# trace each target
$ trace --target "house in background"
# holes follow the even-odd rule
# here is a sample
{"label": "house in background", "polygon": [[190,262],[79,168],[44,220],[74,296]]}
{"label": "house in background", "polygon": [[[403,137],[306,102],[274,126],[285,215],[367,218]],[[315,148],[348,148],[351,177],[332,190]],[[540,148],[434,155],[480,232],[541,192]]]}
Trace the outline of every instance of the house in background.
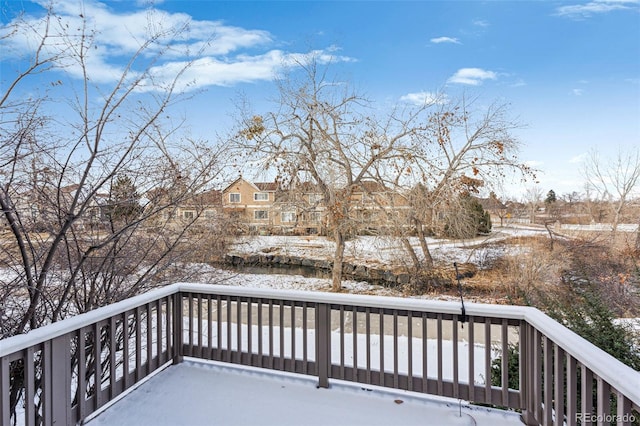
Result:
{"label": "house in background", "polygon": [[[326,233],[326,205],[323,193],[316,185],[310,182],[303,182],[290,189],[284,189],[276,182],[252,182],[240,177],[225,188],[222,192],[222,209],[226,217],[241,222],[247,233],[313,235]],[[376,233],[388,226],[400,216],[400,212],[409,208],[406,198],[373,181],[366,181],[343,196],[347,200],[349,214],[358,232]]]}
{"label": "house in background", "polygon": [[506,205],[501,202],[492,192],[488,198],[477,198],[483,209],[490,214],[492,224],[500,223],[500,226],[504,226],[504,222],[509,216],[509,210]]}
{"label": "house in background", "polygon": [[278,226],[277,232],[286,234],[307,235],[313,235],[324,234],[326,231],[326,208],[324,196],[318,186],[311,182],[302,182],[297,184],[288,190],[284,189],[280,189],[276,195],[276,201],[274,205],[274,211],[277,217]]}
{"label": "house in background", "polygon": [[406,213],[410,208],[409,202],[406,196],[396,191],[391,190],[378,182],[372,181],[364,181],[352,191],[350,198],[350,204],[351,216],[355,221],[357,225],[359,233],[370,234],[376,234],[385,233],[390,229],[398,226],[406,221]]}
{"label": "house in background", "polygon": [[[27,232],[39,232],[44,233],[55,232],[67,216],[78,211],[77,204],[74,212],[71,211],[74,199],[78,198],[78,204],[86,204],[84,212],[72,223],[76,230],[83,231],[97,229],[104,225],[107,218],[106,213],[108,205],[109,195],[102,193],[91,193],[87,191],[79,192],[80,185],[76,184],[64,185],[66,186],[44,185],[40,187],[31,187],[16,185],[8,194],[8,202],[14,212],[18,222]],[[0,231],[9,231],[9,225],[4,217],[0,222]]]}
{"label": "house in background", "polygon": [[185,225],[192,224],[197,225],[202,231],[219,226],[222,213],[221,191],[214,189],[208,190],[195,194],[178,194],[181,200],[171,201],[171,194],[166,188],[155,188],[144,195],[144,207],[148,215],[155,211],[148,223],[149,229],[161,230],[166,227],[175,231],[183,230]]}
{"label": "house in background", "polygon": [[277,182],[265,182],[253,183],[241,177],[222,190],[221,204],[223,213],[228,217],[236,220],[245,225],[249,233],[262,232],[267,233],[279,222],[277,217],[273,208],[276,198],[276,192],[278,188]]}
{"label": "house in background", "polygon": [[212,189],[195,195],[189,198],[183,203],[179,205],[175,212],[176,218],[183,222],[187,223],[195,220],[198,226],[204,229],[217,226],[219,221],[217,220],[221,214],[222,210],[222,193],[218,190]]}

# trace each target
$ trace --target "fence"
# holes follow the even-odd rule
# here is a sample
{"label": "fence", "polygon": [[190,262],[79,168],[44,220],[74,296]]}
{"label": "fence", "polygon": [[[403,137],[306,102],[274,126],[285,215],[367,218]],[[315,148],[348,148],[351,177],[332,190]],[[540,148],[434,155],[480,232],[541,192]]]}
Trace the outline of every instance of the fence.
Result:
{"label": "fence", "polygon": [[526,424],[550,424],[607,423],[630,424],[640,405],[640,373],[629,368],[533,308],[497,305],[467,304],[466,318],[461,318],[458,303],[337,294],[265,290],[194,284],[175,284],[0,342],[0,420],[2,424],[76,424],[151,374],[187,356],[316,376],[320,387],[327,387],[331,378],[455,398],[521,411]]}

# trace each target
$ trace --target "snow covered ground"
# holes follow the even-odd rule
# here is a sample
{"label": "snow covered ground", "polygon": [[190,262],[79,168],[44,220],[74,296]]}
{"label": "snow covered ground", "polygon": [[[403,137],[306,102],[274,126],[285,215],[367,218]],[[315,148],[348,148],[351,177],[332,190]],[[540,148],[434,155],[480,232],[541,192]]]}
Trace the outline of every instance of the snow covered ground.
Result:
{"label": "snow covered ground", "polygon": [[[587,225],[582,225],[562,224],[560,228],[564,230],[581,231],[603,231],[608,232],[612,231],[612,225],[604,223],[594,223]],[[638,224],[620,224],[616,227],[618,232],[636,232],[638,228]]]}
{"label": "snow covered ground", "polygon": [[[329,239],[319,236],[248,236],[239,238],[231,249],[232,253],[246,254],[267,253],[275,255],[294,256],[316,259],[332,259],[335,247],[334,243]],[[547,235],[545,228],[537,227],[509,226],[511,227],[497,227],[490,235],[467,240],[452,240],[428,238],[427,242],[435,260],[448,263],[457,262],[462,263],[467,262],[482,263],[483,258],[487,256],[486,249],[477,250],[477,246],[491,242],[498,242],[516,236]],[[384,236],[360,236],[346,242],[345,255],[345,261],[372,266],[379,265],[383,266],[403,264],[411,261],[402,249],[401,242],[397,239]],[[418,239],[411,237],[410,242],[417,253],[421,253]],[[500,248],[491,248],[496,251]]]}
{"label": "snow covered ground", "polygon": [[426,396],[411,392],[395,391],[332,380],[329,389],[318,389],[316,378],[217,363],[186,360],[159,373],[89,422],[91,426],[130,425],[188,425],[193,426],[219,424],[224,425],[404,425],[487,425],[496,426],[521,424],[517,413],[490,409],[456,401]]}

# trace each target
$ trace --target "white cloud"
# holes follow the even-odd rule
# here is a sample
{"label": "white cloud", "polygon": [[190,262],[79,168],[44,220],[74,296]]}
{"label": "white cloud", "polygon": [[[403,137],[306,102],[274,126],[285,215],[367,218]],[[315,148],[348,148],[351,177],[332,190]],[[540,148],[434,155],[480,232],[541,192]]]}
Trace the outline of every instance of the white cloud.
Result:
{"label": "white cloud", "polygon": [[583,153],[578,155],[577,155],[569,159],[569,163],[574,164],[576,164],[584,162],[588,155],[587,153]]}
{"label": "white cloud", "polygon": [[136,0],[136,5],[142,7],[150,7],[157,6],[164,3],[166,1],[164,0]]}
{"label": "white cloud", "polygon": [[586,18],[596,14],[606,13],[617,10],[624,10],[633,9],[638,10],[639,0],[597,0],[582,4],[561,6],[556,9],[556,15],[575,19]]}
{"label": "white cloud", "polygon": [[584,89],[583,89],[576,88],[572,89],[572,94],[576,96],[582,96],[580,95],[584,94]]}
{"label": "white cloud", "polygon": [[[212,86],[229,86],[241,82],[249,82],[272,79],[276,70],[285,62],[286,58],[281,51],[273,50],[264,55],[243,57],[233,62],[226,62],[210,57],[205,57],[195,60],[184,72],[178,82],[177,90],[186,91],[199,87]],[[151,69],[150,73],[153,79],[153,85],[150,80],[145,80],[139,88],[140,91],[153,91],[158,86],[168,85],[174,77],[178,73],[187,66],[187,62],[181,61],[173,61]]]}
{"label": "white cloud", "polygon": [[[59,19],[50,27],[51,43],[45,46],[45,53],[52,56],[61,54],[61,46],[54,43],[66,35],[69,40],[79,39],[84,24],[87,33],[94,35],[93,45],[86,52],[85,61],[92,83],[113,83],[123,74],[128,60],[141,52],[141,47],[145,46],[143,54],[139,55],[129,71],[129,77],[137,77],[153,63],[150,74],[156,81],[165,82],[169,75],[192,61],[192,65],[182,77],[189,84],[183,83],[183,87],[194,88],[212,85],[232,85],[236,83],[270,79],[285,65],[295,65],[308,60],[309,55],[314,55],[321,62],[331,61],[335,62],[354,61],[351,57],[336,55],[339,47],[331,46],[325,50],[299,53],[288,53],[268,48],[274,43],[270,32],[228,25],[221,21],[196,20],[184,13],[172,13],[156,8],[163,1],[149,0],[140,0],[138,4],[144,4],[146,8],[127,12],[114,11],[111,7],[97,1],[58,0],[54,4],[54,12]],[[16,34],[4,42],[0,54],[3,58],[21,57],[32,52],[38,41],[32,34],[44,33],[44,23],[41,18],[32,15],[23,17],[34,31]],[[58,60],[57,65],[72,77],[83,78],[83,72],[74,58]],[[8,32],[13,22],[0,27],[0,34]],[[246,53],[247,49],[262,49],[259,53],[250,55]],[[151,90],[150,80],[146,80],[147,86],[141,85],[140,90]],[[43,7],[48,6],[50,0],[40,0]],[[145,45],[150,39],[154,39],[153,43]]]}
{"label": "white cloud", "polygon": [[422,91],[420,92],[410,93],[405,95],[400,98],[400,101],[409,103],[421,106],[432,104],[445,104],[448,102],[448,98],[445,94],[441,95],[436,93]]}
{"label": "white cloud", "polygon": [[487,21],[480,19],[476,19],[472,22],[474,26],[482,27],[483,28],[489,27],[490,25]]}
{"label": "white cloud", "polygon": [[442,37],[432,38],[431,37],[430,42],[436,44],[444,43],[448,43],[461,44],[461,42],[456,38],[448,37],[444,36]]}
{"label": "white cloud", "polygon": [[476,86],[482,84],[483,80],[497,80],[497,73],[491,71],[485,70],[478,68],[462,68],[457,71],[453,76],[448,79],[449,84],[450,83],[473,85]]}
{"label": "white cloud", "polygon": [[189,64],[185,61],[174,61],[150,69],[151,80],[146,80],[138,87],[138,91],[151,91],[159,87],[168,86],[176,75],[184,69],[175,89],[181,91],[188,91],[207,86],[231,86],[238,83],[246,83],[272,80],[285,66],[294,67],[306,64],[313,58],[320,63],[326,63],[340,61],[350,61],[354,60],[348,57],[336,56],[330,53],[318,50],[307,53],[289,53],[279,50],[271,50],[261,55],[237,55],[232,62],[208,56],[196,60]]}

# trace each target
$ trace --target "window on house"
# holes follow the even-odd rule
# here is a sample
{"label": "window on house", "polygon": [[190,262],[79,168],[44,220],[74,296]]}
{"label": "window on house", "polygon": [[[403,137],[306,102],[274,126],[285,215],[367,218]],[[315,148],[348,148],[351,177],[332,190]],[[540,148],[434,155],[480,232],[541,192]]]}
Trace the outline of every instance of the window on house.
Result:
{"label": "window on house", "polygon": [[259,220],[264,220],[268,219],[268,211],[262,210],[256,210],[258,211],[254,211],[254,219]]}
{"label": "window on house", "polygon": [[241,199],[240,197],[240,193],[230,193],[229,196],[229,202],[232,203],[239,203]]}
{"label": "window on house", "polygon": [[295,222],[296,218],[296,216],[295,212],[282,212],[281,215],[281,222],[286,223]]}
{"label": "window on house", "polygon": [[214,210],[205,210],[204,214],[205,218],[210,219],[215,218],[216,216],[216,211]]}
{"label": "window on house", "polygon": [[184,211],[183,214],[183,218],[185,219],[192,220],[194,217],[194,212],[192,211]]}
{"label": "window on house", "polygon": [[317,211],[313,211],[309,213],[309,221],[312,223],[319,223],[321,220],[321,212]]}
{"label": "window on house", "polygon": [[267,193],[263,193],[254,193],[254,201],[268,201],[269,199],[269,194]]}
{"label": "window on house", "polygon": [[313,204],[321,202],[323,198],[322,194],[318,193],[311,193],[308,195],[309,201],[309,203]]}

